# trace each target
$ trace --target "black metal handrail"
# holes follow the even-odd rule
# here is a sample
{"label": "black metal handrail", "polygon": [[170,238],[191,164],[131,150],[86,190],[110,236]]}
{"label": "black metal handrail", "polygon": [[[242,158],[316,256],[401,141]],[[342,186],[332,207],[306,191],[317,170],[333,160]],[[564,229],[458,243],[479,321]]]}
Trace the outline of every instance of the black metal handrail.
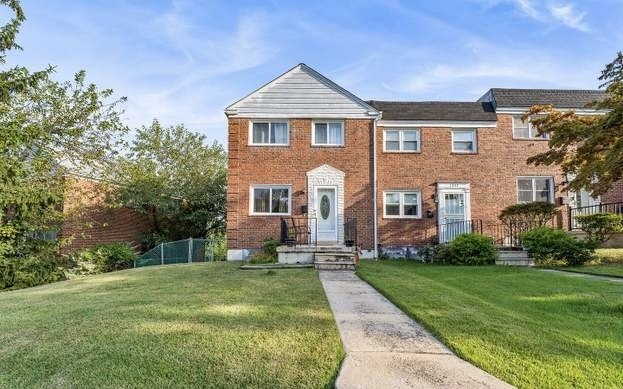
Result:
{"label": "black metal handrail", "polygon": [[344,224],[344,242],[345,246],[352,247],[357,247],[357,218],[346,218],[346,222]]}
{"label": "black metal handrail", "polygon": [[568,222],[569,230],[576,230],[581,228],[580,223],[576,220],[576,216],[583,215],[590,215],[598,213],[606,213],[623,214],[623,202],[613,202],[611,203],[602,203],[590,206],[578,207],[570,207],[568,210]]}
{"label": "black metal handrail", "polygon": [[315,218],[307,217],[281,217],[280,222],[281,229],[280,236],[280,243],[290,246],[303,245],[311,245],[313,232],[315,230],[317,236],[317,227]]}
{"label": "black metal handrail", "polygon": [[482,234],[482,230],[483,226],[482,220],[464,220],[460,221],[456,221],[452,222],[444,223],[439,226],[439,243],[446,243],[451,241],[457,236],[461,234],[468,233],[477,233]]}

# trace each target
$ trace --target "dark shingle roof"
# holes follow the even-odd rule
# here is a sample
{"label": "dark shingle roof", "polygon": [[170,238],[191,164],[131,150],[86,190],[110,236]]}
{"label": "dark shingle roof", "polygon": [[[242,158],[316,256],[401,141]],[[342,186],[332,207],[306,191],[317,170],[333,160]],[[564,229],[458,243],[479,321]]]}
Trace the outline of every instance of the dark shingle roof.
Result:
{"label": "dark shingle roof", "polygon": [[492,105],[487,102],[415,102],[377,101],[374,100],[366,102],[382,113],[382,119],[389,120],[425,120],[448,121],[496,121],[496,115]]}
{"label": "dark shingle roof", "polygon": [[484,95],[478,101],[491,101],[496,108],[513,107],[530,107],[533,105],[541,105],[550,104],[557,108],[586,108],[588,104],[596,100],[600,100],[604,98],[606,92],[599,90],[571,90],[549,89],[520,89],[492,88]]}

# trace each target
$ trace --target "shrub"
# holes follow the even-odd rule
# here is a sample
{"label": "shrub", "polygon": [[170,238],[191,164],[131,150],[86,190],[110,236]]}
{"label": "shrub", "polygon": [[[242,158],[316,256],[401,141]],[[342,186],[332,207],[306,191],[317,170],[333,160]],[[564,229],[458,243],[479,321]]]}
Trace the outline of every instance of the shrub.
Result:
{"label": "shrub", "polygon": [[494,264],[497,257],[497,251],[491,238],[477,234],[468,233],[459,235],[447,245],[440,245],[435,251],[433,258],[433,262],[457,265],[485,265]]}
{"label": "shrub", "polygon": [[536,264],[550,264],[562,262],[568,266],[574,266],[583,264],[593,258],[596,246],[596,242],[590,240],[584,241],[578,240],[564,231],[545,227],[540,227],[527,232],[522,235],[523,245],[529,252],[535,260]]}
{"label": "shrub", "polygon": [[65,279],[64,271],[55,260],[33,256],[22,259],[13,258],[7,259],[0,259],[0,289],[17,289],[35,286],[58,281]]}
{"label": "shrub", "polygon": [[269,237],[269,238],[264,239],[263,243],[262,250],[253,254],[248,262],[254,264],[258,264],[275,263],[277,260],[277,248],[280,244],[279,241],[273,238]]}
{"label": "shrub", "polygon": [[137,255],[130,245],[126,243],[113,243],[109,244],[100,244],[88,249],[84,250],[79,253],[79,261],[89,262],[94,265],[93,272],[97,273],[121,270],[131,268],[137,258]]}
{"label": "shrub", "polygon": [[596,213],[589,215],[579,215],[575,217],[579,224],[582,230],[586,233],[589,240],[596,240],[602,243],[607,242],[614,233],[623,232],[623,216],[612,213]]}
{"label": "shrub", "polygon": [[522,225],[531,226],[543,226],[556,215],[556,207],[554,204],[547,202],[530,202],[511,205],[502,210],[498,217],[505,225],[512,226]]}

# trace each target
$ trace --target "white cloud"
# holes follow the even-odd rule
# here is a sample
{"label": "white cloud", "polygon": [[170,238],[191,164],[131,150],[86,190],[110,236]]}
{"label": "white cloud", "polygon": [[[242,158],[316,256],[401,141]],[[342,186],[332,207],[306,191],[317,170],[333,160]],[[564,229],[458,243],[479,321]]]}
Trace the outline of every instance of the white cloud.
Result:
{"label": "white cloud", "polygon": [[585,20],[586,12],[577,10],[574,4],[570,2],[541,1],[529,0],[475,0],[476,2],[483,3],[489,7],[495,6],[501,4],[511,4],[523,15],[529,18],[542,23],[552,25],[560,24],[569,28],[583,32],[587,32],[591,29]]}
{"label": "white cloud", "polygon": [[572,3],[566,4],[548,4],[548,9],[551,15],[557,20],[568,27],[581,31],[585,32],[589,31],[589,26],[584,20],[586,12],[577,11]]}

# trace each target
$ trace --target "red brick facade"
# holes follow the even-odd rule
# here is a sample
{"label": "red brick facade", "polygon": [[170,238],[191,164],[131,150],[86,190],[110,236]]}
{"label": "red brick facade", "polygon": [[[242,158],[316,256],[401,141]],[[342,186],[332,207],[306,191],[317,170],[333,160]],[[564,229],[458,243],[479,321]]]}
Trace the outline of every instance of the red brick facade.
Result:
{"label": "red brick facade", "polygon": [[236,118],[229,121],[227,236],[229,249],[256,249],[261,247],[263,239],[270,237],[279,238],[280,230],[280,216],[254,216],[249,214],[250,186],[255,185],[283,184],[292,186],[292,216],[302,216],[301,206],[307,205],[307,172],[322,165],[327,164],[345,173],[344,213],[346,218],[357,217],[358,233],[358,242],[361,247],[369,250],[373,249],[373,205],[372,176],[372,141],[373,121],[362,119],[344,119],[344,147],[328,147],[312,146],[311,132],[312,119],[289,119],[290,135],[290,146],[249,146],[249,119]]}
{"label": "red brick facade", "polygon": [[[535,140],[515,140],[512,135],[512,117],[508,115],[498,115],[497,128],[477,128],[477,154],[464,154],[452,153],[451,128],[421,128],[421,153],[399,153],[383,152],[383,127],[378,126],[377,139],[377,153],[378,189],[379,241],[380,245],[416,245],[421,244],[436,234],[437,213],[436,194],[436,183],[447,181],[466,182],[470,183],[471,199],[471,218],[486,223],[497,223],[497,216],[504,207],[517,203],[517,184],[516,180],[518,176],[552,176],[557,197],[564,195],[560,190],[562,178],[558,167],[538,167],[527,165],[526,160],[529,156],[547,150],[547,141]],[[423,211],[421,219],[396,219],[383,217],[383,192],[390,190],[421,190]],[[428,210],[434,218],[426,218]]]}
{"label": "red brick facade", "polygon": [[63,211],[66,217],[61,229],[60,238],[68,239],[69,244],[63,247],[63,252],[68,253],[73,251],[91,247],[97,244],[123,242],[128,243],[139,250],[142,235],[153,229],[153,224],[148,217],[128,208],[114,208],[109,205],[108,196],[112,193],[106,185],[95,181],[71,179],[65,197]]}

